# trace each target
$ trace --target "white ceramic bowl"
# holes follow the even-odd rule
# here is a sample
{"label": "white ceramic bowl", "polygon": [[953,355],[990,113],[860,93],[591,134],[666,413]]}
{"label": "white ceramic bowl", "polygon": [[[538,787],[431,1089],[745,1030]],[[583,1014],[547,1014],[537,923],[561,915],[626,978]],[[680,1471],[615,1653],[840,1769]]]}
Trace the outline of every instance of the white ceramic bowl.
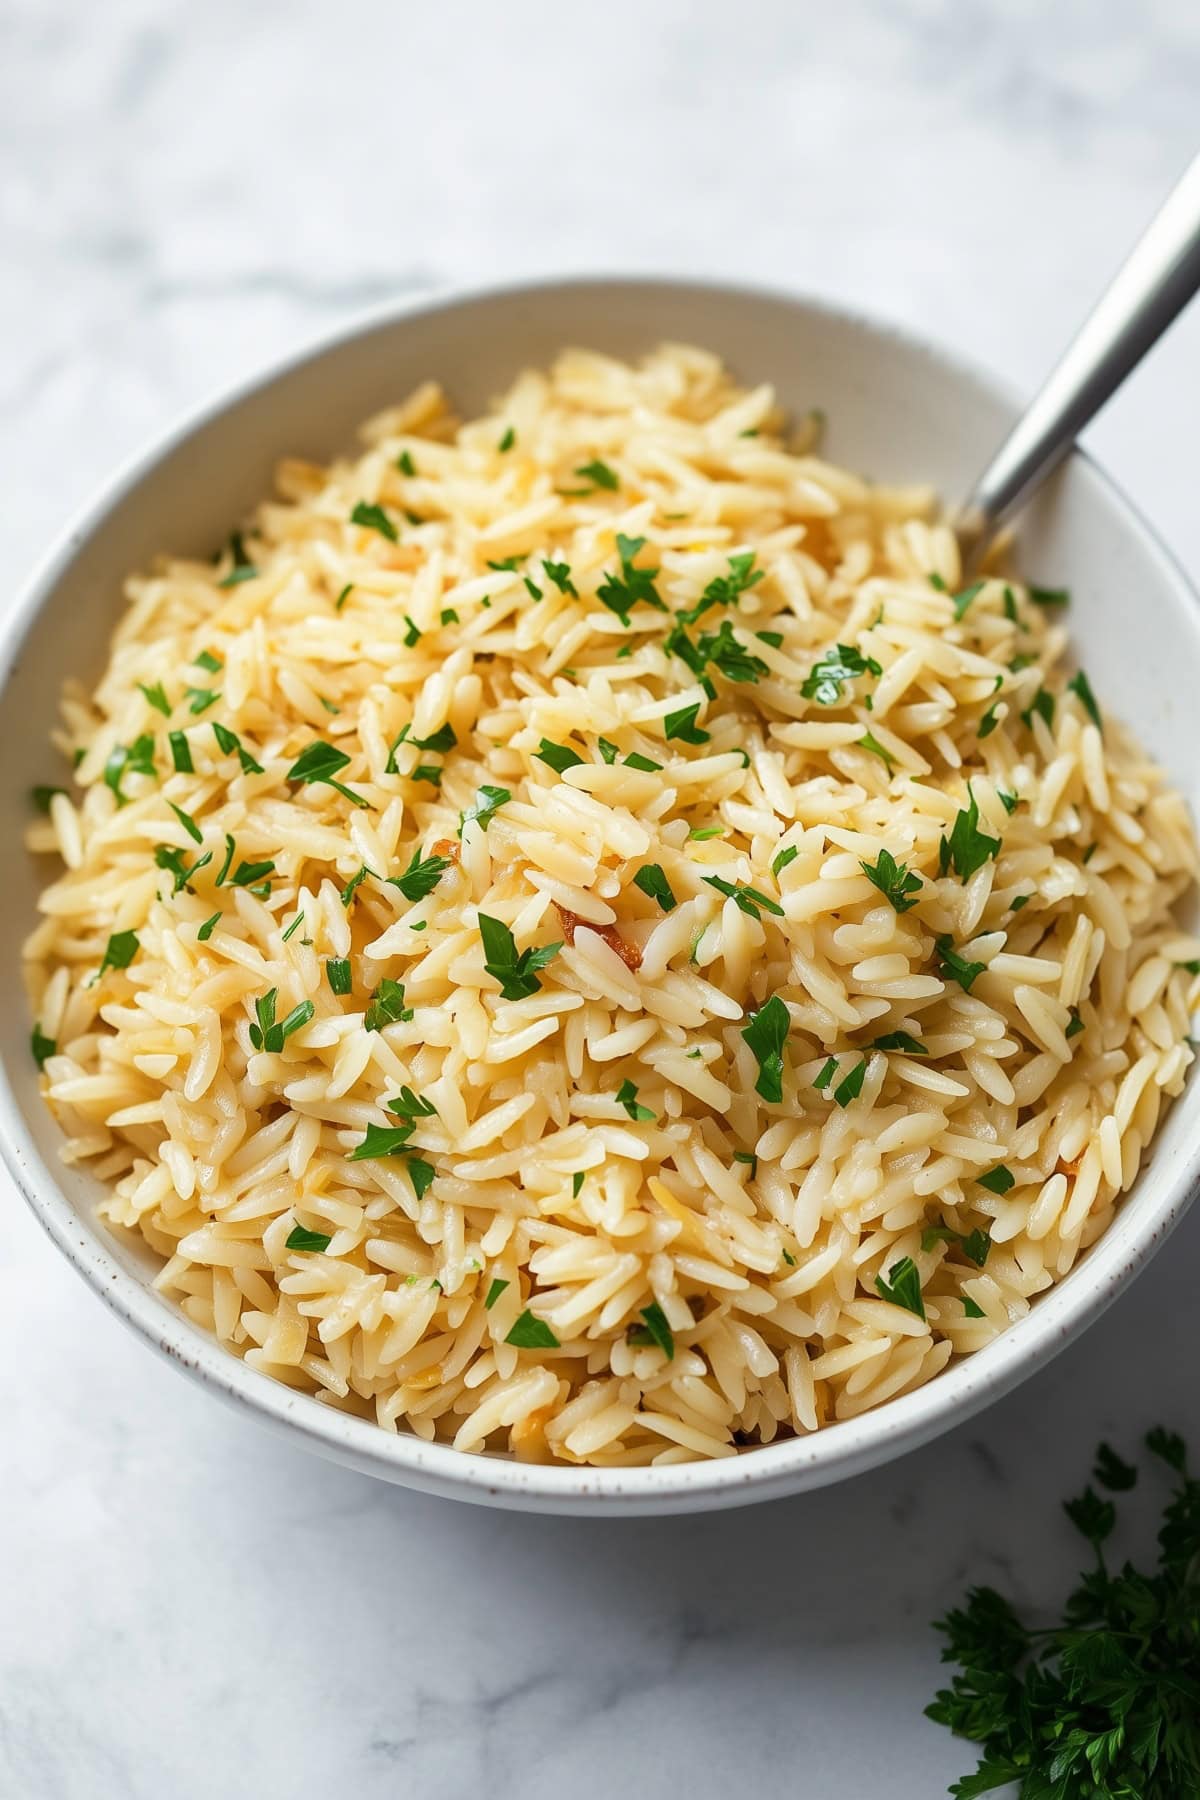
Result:
{"label": "white ceramic bowl", "polygon": [[[882,479],[931,480],[951,499],[961,493],[1015,416],[1015,401],[984,376],[891,329],[803,299],[743,288],[651,280],[600,279],[500,289],[388,311],[254,380],[190,419],[117,477],[66,533],[7,615],[0,650],[0,829],[16,845],[28,819],[28,788],[55,774],[47,739],[63,677],[96,675],[118,609],[121,578],[163,549],[207,554],[269,486],[275,460],[284,452],[323,458],[349,445],[359,421],[430,375],[440,378],[469,416],[521,369],[572,343],[632,356],[669,337],[717,350],[745,381],[771,380],[789,408],[826,410],[832,459]],[[40,873],[28,857],[12,856],[0,892],[0,1147],[11,1174],[52,1239],[100,1296],[133,1328],[211,1390],[315,1451],[394,1482],[479,1503],[538,1510],[605,1514],[687,1511],[771,1498],[837,1481],[917,1446],[974,1413],[1040,1367],[1114,1300],[1184,1213],[1200,1169],[1200,1107],[1194,1083],[1171,1110],[1147,1164],[1109,1231],[1068,1276],[1000,1339],[915,1392],[853,1421],[717,1462],[624,1471],[546,1467],[468,1455],[339,1414],[248,1369],[150,1287],[155,1260],[94,1221],[95,1179],[57,1161],[58,1129],[38,1095],[18,950],[34,919]],[[1132,723],[1196,808],[1200,790],[1193,697],[1200,691],[1200,609],[1183,575],[1120,493],[1088,458],[1077,454],[1021,523],[1020,563],[1033,580],[1074,590],[1071,629],[1101,704]]]}

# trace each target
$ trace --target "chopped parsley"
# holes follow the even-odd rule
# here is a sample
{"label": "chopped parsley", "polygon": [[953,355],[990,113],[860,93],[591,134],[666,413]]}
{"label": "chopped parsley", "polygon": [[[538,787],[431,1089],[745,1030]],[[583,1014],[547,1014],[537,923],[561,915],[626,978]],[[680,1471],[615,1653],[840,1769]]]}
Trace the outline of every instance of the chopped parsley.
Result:
{"label": "chopped parsley", "polygon": [[878,678],[882,673],[882,667],[875,659],[863,656],[857,648],[839,643],[835,650],[828,652],[812,668],[801,689],[802,697],[814,700],[825,707],[838,704],[843,699],[843,685],[869,672]]}
{"label": "chopped parsley", "polygon": [[168,736],[175,772],[194,773],[194,766],[189,744],[183,731],[172,731]]}
{"label": "chopped parsley", "polygon": [[1064,1030],[1064,1036],[1068,1041],[1085,1030],[1085,1025],[1078,1008],[1072,1006],[1069,1021]]}
{"label": "chopped parsley", "polygon": [[857,741],[857,745],[882,760],[889,772],[893,769],[895,759],[878,741],[869,731]]}
{"label": "chopped parsley", "polygon": [[667,610],[655,587],[655,577],[660,573],[657,566],[652,569],[634,568],[634,560],[645,544],[644,537],[632,538],[618,532],[616,542],[621,565],[621,576],[608,573],[596,592],[603,605],[618,615],[625,627],[630,626],[632,609],[640,600],[661,611]]}
{"label": "chopped parsley", "polygon": [[172,895],[178,894],[197,872],[213,861],[213,853],[209,850],[188,868],[183,850],[172,846],[160,845],[155,848],[154,858],[156,866],[171,873],[173,877]]}
{"label": "chopped parsley", "polygon": [[941,837],[939,848],[939,868],[943,876],[952,868],[959,877],[965,880],[988,860],[997,857],[1000,849],[1000,840],[989,836],[978,829],[979,808],[970,783],[968,782],[969,803],[967,808],[959,810],[950,833]]}
{"label": "chopped parsley", "polygon": [[123,792],[122,783],[127,775],[136,774],[154,777],[156,773],[154,758],[154,739],[152,734],[142,734],[129,745],[116,744],[110,752],[104,768],[103,780],[115,796],[118,807],[128,804],[129,796]]}
{"label": "chopped parsley", "polygon": [[782,870],[799,856],[799,848],[795,845],[786,847],[778,852],[771,863],[771,871],[777,877],[781,874]]}
{"label": "chopped parsley", "polygon": [[1070,597],[1070,590],[1063,588],[1050,588],[1031,585],[1028,589],[1028,597],[1034,604],[1045,607],[1069,605]]}
{"label": "chopped parsley", "polygon": [[1021,718],[1027,726],[1032,727],[1032,722],[1035,715],[1041,718],[1048,728],[1052,730],[1055,712],[1055,698],[1043,687],[1038,690],[1029,708],[1021,712]]}
{"label": "chopped parsley", "polygon": [[1017,793],[1011,793],[1001,789],[997,789],[997,795],[1007,814],[1011,816],[1015,811],[1020,802]]}
{"label": "chopped parsley", "polygon": [[905,863],[898,863],[887,849],[881,849],[875,863],[859,862],[864,874],[889,902],[898,915],[917,905],[917,899],[910,897],[919,893],[923,885],[921,878],[909,869]]}
{"label": "chopped parsley", "polygon": [[624,759],[624,765],[643,772],[660,772],[663,765],[637,752],[633,752]]}
{"label": "chopped parsley", "polygon": [[168,800],[167,803],[170,808],[191,839],[198,844],[202,842],[202,834],[193,817],[183,809]]}
{"label": "chopped parsley", "polygon": [[480,912],[477,916],[484,952],[484,968],[500,985],[502,998],[512,1001],[528,997],[539,990],[541,986],[538,975],[562,949],[561,941],[537,948],[528,948],[518,954],[512,931],[500,921]]}
{"label": "chopped parsley", "polygon": [[282,933],[281,941],[287,942],[302,925],[305,917],[303,909],[297,912],[295,917]]}
{"label": "chopped parsley", "polygon": [[150,685],[141,683],[137,684],[147,702],[165,717],[169,717],[172,709],[161,682]]}
{"label": "chopped parsley", "polygon": [[883,1299],[899,1306],[925,1321],[926,1315],[921,1289],[919,1272],[915,1263],[911,1257],[905,1256],[890,1267],[886,1282],[880,1274],[875,1277],[875,1287]]}
{"label": "chopped parsley", "polygon": [[637,1101],[638,1087],[627,1078],[622,1083],[615,1096],[617,1103],[623,1107],[630,1119],[636,1122],[653,1122],[656,1116],[652,1109]]}
{"label": "chopped parsley", "polygon": [[326,973],[329,986],[333,993],[340,996],[350,995],[352,988],[352,966],[349,958],[329,958],[326,963]]}
{"label": "chopped parsley", "polygon": [[403,640],[405,647],[412,648],[420,641],[422,634],[412,618],[407,613],[403,615],[406,628]]}
{"label": "chopped parsley", "polygon": [[584,1184],[586,1177],[586,1171],[577,1171],[572,1174],[572,1194],[574,1198],[578,1198]]}
{"label": "chopped parsley", "polygon": [[548,1324],[526,1309],[519,1316],[506,1335],[504,1342],[520,1349],[538,1349],[559,1347],[559,1341]]}
{"label": "chopped parsley", "polygon": [[484,783],[479,789],[474,803],[461,814],[458,835],[462,836],[465,826],[468,822],[475,821],[485,830],[497,811],[513,797],[508,790]]}
{"label": "chopped parsley", "polygon": [[516,445],[516,432],[510,424],[505,430],[497,446],[498,452],[503,454],[511,450]]}
{"label": "chopped parsley", "polygon": [[566,562],[555,562],[545,558],[542,566],[546,576],[553,583],[560,593],[578,598],[578,594],[573,582],[570,565]]}
{"label": "chopped parsley", "polygon": [[768,665],[752,653],[736,638],[728,618],[722,620],[719,630],[715,633],[707,632],[701,635],[697,647],[698,655],[707,663],[712,662],[728,680],[737,683],[756,683],[760,677],[769,673]]}
{"label": "chopped parsley", "polygon": [[982,1308],[968,1295],[963,1295],[963,1302],[964,1313],[967,1318],[974,1319],[982,1319],[986,1316]]}
{"label": "chopped parsley", "polygon": [[972,961],[964,958],[955,951],[951,935],[947,934],[936,939],[935,949],[943,978],[956,980],[966,992],[970,992],[974,982],[986,970],[987,964]]}
{"label": "chopped parsley", "polygon": [[633,880],[634,885],[650,898],[657,901],[664,914],[674,910],[678,903],[661,866],[656,864],[642,866],[635,874]]}
{"label": "chopped parsley", "polygon": [[194,716],[199,716],[215,703],[221,697],[217,691],[209,689],[190,686],[185,689],[185,697],[189,702],[189,712]]}
{"label": "chopped parsley", "polygon": [[345,752],[322,740],[317,740],[308,746],[295,761],[286,773],[285,779],[295,783],[328,785],[360,808],[366,808],[369,802],[334,777],[348,766],[351,759]]}
{"label": "chopped parsley", "polygon": [[702,877],[704,882],[727,898],[732,899],[739,908],[750,917],[760,920],[762,909],[782,917],[785,911],[778,902],[747,884],[732,883],[719,876]]}
{"label": "chopped parsley", "polygon": [[674,1360],[675,1346],[672,1331],[658,1302],[652,1302],[650,1306],[640,1309],[640,1315],[645,1322],[644,1326],[633,1328],[629,1334],[629,1343],[639,1346],[655,1346],[661,1350],[668,1361]]}
{"label": "chopped parsley", "polygon": [[443,608],[440,613],[440,623],[442,627],[459,623],[459,614],[455,609],[449,608]]}
{"label": "chopped parsley", "polygon": [[311,1000],[302,1001],[280,1022],[275,1021],[278,996],[277,989],[273,988],[255,1001],[256,1022],[250,1025],[249,1034],[254,1049],[261,1052],[278,1053],[282,1051],[287,1038],[303,1027],[313,1017],[315,1009]]}
{"label": "chopped parsley", "polygon": [[619,479],[615,471],[605,463],[597,458],[575,468],[574,473],[590,483],[592,488],[610,491],[618,491]]}
{"label": "chopped parsley", "polygon": [[350,879],[341,891],[340,898],[344,907],[349,909],[361,885],[366,878],[374,872],[364,865]]}
{"label": "chopped parsley", "polygon": [[539,749],[532,754],[560,775],[572,767],[581,766],[585,759],[568,746],[556,744],[542,736]]}
{"label": "chopped parsley", "polygon": [[396,527],[381,506],[360,501],[355,506],[350,516],[350,522],[377,532],[390,542],[394,543],[398,542],[398,533]]}
{"label": "chopped parsley", "polygon": [[346,601],[353,590],[355,584],[348,582],[341,589],[335,600],[335,611],[340,612],[343,608]]}
{"label": "chopped parsley", "polygon": [[599,737],[598,742],[598,747],[604,764],[613,765],[619,752],[617,746],[604,737]]}
{"label": "chopped parsley", "polygon": [[368,1124],[363,1140],[349,1153],[349,1161],[376,1160],[406,1153],[409,1147],[408,1142],[414,1128],[411,1122],[397,1127],[391,1127]]}
{"label": "chopped parsley", "polygon": [[912,1055],[925,1056],[929,1054],[927,1047],[912,1035],[902,1030],[897,1030],[875,1039],[873,1047],[881,1050],[901,1052]]}
{"label": "chopped parsley", "polygon": [[840,1082],[833,1092],[834,1102],[840,1107],[844,1108],[860,1095],[864,1082],[867,1066],[867,1059],[864,1055],[860,1060]]}
{"label": "chopped parsley", "polygon": [[992,1245],[990,1233],[987,1229],[977,1228],[965,1234],[943,1224],[928,1228],[922,1234],[922,1251],[929,1252],[940,1242],[959,1247],[966,1258],[981,1269],[985,1265]]}
{"label": "chopped parsley", "polygon": [[688,834],[689,840],[696,841],[706,841],[721,837],[725,831],[725,826],[717,825],[718,826],[690,827]]}
{"label": "chopped parsley", "polygon": [[791,1022],[787,1007],[778,995],[772,995],[758,1011],[750,1014],[749,1021],[740,1034],[752,1052],[760,1068],[754,1089],[765,1101],[776,1103],[782,1102],[783,1052]]}
{"label": "chopped parsley", "polygon": [[508,1279],[494,1278],[490,1284],[484,1302],[485,1309],[490,1311],[502,1294],[511,1284]]}
{"label": "chopped parsley", "polygon": [[229,548],[232,566],[225,576],[217,582],[218,588],[227,589],[257,576],[259,570],[249,559],[244,546],[242,535],[238,532],[233,532],[229,541]]}
{"label": "chopped parsley", "polygon": [[1086,712],[1098,729],[1102,729],[1102,721],[1099,708],[1085,672],[1081,668],[1067,684],[1069,690],[1078,697]]}
{"label": "chopped parsley", "polygon": [[416,466],[410,452],[405,448],[399,454],[396,459],[395,465],[398,471],[408,477],[414,477],[417,473]]}
{"label": "chopped parsley", "polygon": [[986,738],[995,730],[999,723],[998,708],[999,702],[993,701],[982,715],[977,730],[977,737],[981,740]]}
{"label": "chopped parsley", "polygon": [[302,1252],[325,1252],[332,1240],[332,1235],[309,1229],[297,1224],[293,1228],[285,1241],[285,1249]]}
{"label": "chopped parsley", "polygon": [[666,740],[676,739],[695,745],[706,743],[710,741],[711,734],[695,725],[700,708],[699,702],[667,714],[664,719],[664,736]]}
{"label": "chopped parsley", "polygon": [[50,785],[36,785],[30,791],[32,801],[36,809],[44,815],[50,814],[52,799],[58,795],[65,795],[67,790],[61,787]]}
{"label": "chopped parsley", "polygon": [[197,929],[197,941],[208,941],[214,929],[221,919],[222,913],[218,911],[205,920]]}
{"label": "chopped parsley", "polygon": [[412,1010],[406,1006],[404,984],[386,976],[380,982],[371,996],[365,1015],[365,1027],[367,1031],[380,1032],[388,1025],[398,1022],[408,1022],[412,1017]]}
{"label": "chopped parsley", "polygon": [[[516,572],[523,558],[519,553],[502,559],[487,559],[486,566],[496,572]],[[487,604],[486,597],[483,604]]]}
{"label": "chopped parsley", "polygon": [[436,1167],[418,1156],[410,1156],[407,1160],[406,1166],[417,1200],[422,1200],[436,1176]]}
{"label": "chopped parsley", "polygon": [[33,1057],[39,1071],[43,1069],[48,1058],[57,1053],[57,1042],[42,1033],[40,1026],[35,1024],[31,1034],[30,1044]]}
{"label": "chopped parsley", "polygon": [[105,949],[97,978],[101,978],[108,969],[121,970],[128,968],[140,946],[140,941],[136,932],[129,930],[110,935]]}
{"label": "chopped parsley", "polygon": [[238,735],[220,722],[212,721],[212,729],[220,750],[225,754],[236,754],[244,774],[260,774],[264,772],[263,767],[243,746]]}
{"label": "chopped parsley", "polygon": [[389,879],[389,884],[397,887],[406,900],[416,902],[428,896],[437,885],[442,875],[451,865],[452,858],[434,855],[422,859],[418,850],[414,849],[408,868],[401,875]]}
{"label": "chopped parsley", "polygon": [[406,1085],[402,1085],[399,1094],[384,1103],[388,1111],[410,1120],[436,1115],[436,1109],[432,1102],[422,1096],[418,1096]]}
{"label": "chopped parsley", "polygon": [[977,1184],[1000,1197],[1006,1194],[1015,1186],[1015,1178],[1007,1165],[1001,1164],[976,1178]]}
{"label": "chopped parsley", "polygon": [[956,622],[961,622],[971,604],[986,584],[982,579],[970,584],[955,595],[953,599],[954,617]]}
{"label": "chopped parsley", "polygon": [[838,1065],[836,1056],[830,1055],[813,1081],[813,1087],[819,1091],[825,1091],[828,1087],[837,1071]]}
{"label": "chopped parsley", "polygon": [[735,554],[728,558],[728,574],[713,578],[706,586],[699,601],[692,607],[678,611],[676,617],[682,624],[693,624],[708,610],[715,606],[736,604],[741,594],[764,580],[764,571],[754,569],[755,552]]}

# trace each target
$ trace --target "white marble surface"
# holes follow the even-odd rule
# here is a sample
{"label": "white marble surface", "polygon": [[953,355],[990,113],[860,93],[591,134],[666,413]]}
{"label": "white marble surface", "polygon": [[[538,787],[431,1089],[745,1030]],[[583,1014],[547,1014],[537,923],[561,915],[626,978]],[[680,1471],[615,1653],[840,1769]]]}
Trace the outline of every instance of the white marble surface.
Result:
{"label": "white marble surface", "polygon": [[[1194,146],[1200,15],[1189,0],[843,0],[834,8],[799,0],[611,0],[602,8],[351,0],[211,0],[203,7],[149,0],[0,0],[0,544],[12,578],[111,466],[214,387],[387,294],[522,271],[639,268],[737,273],[824,291],[926,329],[1027,385],[1037,375]],[[848,1487],[758,1511],[682,1521],[578,1522],[495,1515],[392,1491],[278,1444],[150,1358],[67,1272],[4,1183],[0,1263],[0,1789],[10,1800],[208,1800],[214,1795],[422,1794],[596,1800],[621,1792],[930,1800],[969,1758],[920,1714],[938,1676],[929,1619],[973,1579],[999,1579],[1029,1604],[1049,1598],[1076,1565],[1057,1507],[1103,1433],[1125,1447],[1153,1417],[1200,1429],[1192,1326],[1200,1213],[1087,1338],[1016,1395],[943,1442]],[[1200,572],[1193,427],[1200,312],[1180,324],[1093,434],[1099,451],[1193,569]]]}

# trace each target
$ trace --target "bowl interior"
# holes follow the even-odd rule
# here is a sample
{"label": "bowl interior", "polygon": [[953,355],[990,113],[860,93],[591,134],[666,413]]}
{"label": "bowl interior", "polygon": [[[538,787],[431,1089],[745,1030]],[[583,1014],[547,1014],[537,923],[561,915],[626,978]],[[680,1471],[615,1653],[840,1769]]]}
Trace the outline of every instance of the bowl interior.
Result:
{"label": "bowl interior", "polygon": [[[697,343],[720,353],[744,382],[770,381],[789,410],[824,409],[830,458],[884,480],[930,481],[951,501],[965,489],[1016,414],[1011,400],[976,372],[878,325],[793,298],[744,290],[655,281],[583,281],[490,293],[389,316],[308,354],[209,410],[119,477],[52,555],[12,613],[0,655],[0,831],[17,844],[29,817],[28,789],[63,773],[47,741],[63,678],[97,676],[121,604],[121,579],[163,550],[210,555],[270,485],[274,463],[284,453],[323,459],[351,445],[358,423],[429,376],[440,379],[465,415],[487,402],[522,366],[544,363],[567,344],[633,357],[666,338]],[[919,1442],[1012,1385],[1097,1311],[1181,1213],[1200,1162],[1200,1111],[1189,1094],[1171,1110],[1149,1163],[1111,1229],[1069,1277],[1001,1340],[913,1395],[814,1437],[752,1451],[732,1463],[639,1471],[549,1470],[467,1456],[341,1417],[246,1370],[146,1286],[157,1264],[133,1238],[120,1242],[93,1220],[98,1183],[58,1164],[58,1130],[38,1095],[19,956],[47,870],[18,855],[0,888],[0,1137],[12,1172],[59,1245],[124,1317],[228,1396],[250,1400],[273,1423],[302,1430],[316,1448],[398,1481],[511,1505],[643,1510],[730,1503],[834,1480]],[[1103,709],[1130,722],[1199,812],[1200,767],[1194,754],[1193,697],[1200,688],[1200,611],[1184,578],[1107,479],[1077,455],[1022,519],[1017,559],[1031,580],[1072,588],[1071,635]]]}

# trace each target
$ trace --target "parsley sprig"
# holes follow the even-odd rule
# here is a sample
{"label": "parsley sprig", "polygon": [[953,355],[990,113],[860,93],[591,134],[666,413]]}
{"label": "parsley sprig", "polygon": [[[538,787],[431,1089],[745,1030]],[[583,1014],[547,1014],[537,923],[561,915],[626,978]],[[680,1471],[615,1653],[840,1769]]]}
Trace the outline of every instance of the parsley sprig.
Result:
{"label": "parsley sprig", "polygon": [[541,988],[538,975],[563,947],[561,941],[537,948],[528,948],[518,953],[512,932],[503,922],[483,913],[478,913],[478,923],[485,956],[484,968],[500,985],[502,997],[507,1000],[517,1000],[531,996]]}
{"label": "parsley sprig", "polygon": [[842,700],[844,685],[867,673],[879,677],[883,670],[877,660],[864,656],[857,648],[839,643],[834,650],[827,652],[812,668],[801,689],[802,698],[812,699],[822,706],[834,706]]}
{"label": "parsley sprig", "polygon": [[630,626],[632,609],[640,600],[660,611],[668,610],[655,585],[658,568],[636,568],[633,562],[646,543],[643,537],[631,538],[622,533],[617,533],[616,543],[621,565],[620,576],[608,573],[597,590],[597,596],[606,607],[616,613],[626,627]]}
{"label": "parsley sprig", "polygon": [[1157,1428],[1146,1435],[1146,1447],[1175,1478],[1158,1536],[1158,1559],[1151,1573],[1126,1564],[1110,1571],[1104,1549],[1117,1521],[1112,1494],[1133,1488],[1139,1471],[1101,1443],[1090,1486],[1064,1506],[1068,1517],[1094,1549],[1095,1559],[1067,1600],[1062,1623],[1044,1631],[1030,1630],[1003,1596],[991,1588],[974,1588],[936,1627],[946,1640],[942,1658],[959,1670],[926,1710],[928,1717],[983,1747],[979,1766],[949,1790],[960,1800],[970,1800],[1015,1780],[1024,1800],[1179,1800],[1200,1790],[1200,1482],[1188,1472],[1185,1444],[1176,1434]]}

